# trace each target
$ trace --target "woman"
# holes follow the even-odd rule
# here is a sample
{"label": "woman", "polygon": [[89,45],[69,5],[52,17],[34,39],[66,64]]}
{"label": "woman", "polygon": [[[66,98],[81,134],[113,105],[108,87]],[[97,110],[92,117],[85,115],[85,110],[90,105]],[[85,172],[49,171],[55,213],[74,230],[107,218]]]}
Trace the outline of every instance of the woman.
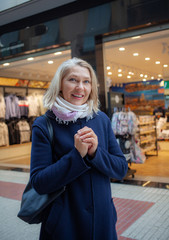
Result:
{"label": "woman", "polygon": [[110,121],[104,113],[98,110],[97,80],[93,69],[87,62],[77,58],[73,58],[63,63],[58,69],[44,97],[44,107],[49,109],[46,113],[50,119],[54,130],[54,148],[53,155],[48,135],[46,120],[42,117],[37,118],[33,125],[32,141],[31,164],[31,179],[33,186],[39,194],[49,193],[66,186],[66,191],[54,201],[51,208],[45,216],[41,228],[40,239],[51,240],[113,240],[117,239],[115,227],[117,218],[115,209],[111,195],[110,178],[122,179],[125,175],[128,167],[127,163],[118,145],[112,130]]}

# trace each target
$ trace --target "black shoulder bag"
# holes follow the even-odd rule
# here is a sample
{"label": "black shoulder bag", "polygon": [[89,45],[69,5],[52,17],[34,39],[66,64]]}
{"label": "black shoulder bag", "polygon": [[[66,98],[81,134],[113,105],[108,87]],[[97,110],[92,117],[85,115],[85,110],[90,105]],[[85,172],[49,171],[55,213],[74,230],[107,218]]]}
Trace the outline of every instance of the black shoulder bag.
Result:
{"label": "black shoulder bag", "polygon": [[[43,219],[44,215],[44,212],[49,205],[50,204],[59,196],[65,191],[65,187],[55,192],[49,194],[45,194],[41,195],[37,193],[35,189],[31,186],[31,184],[30,179],[28,183],[29,184],[27,184],[22,196],[21,204],[20,209],[17,216],[18,217],[24,221],[30,224],[41,223]],[[47,127],[49,132],[49,136],[52,147],[52,152],[53,150],[53,128],[49,118],[45,115],[42,116],[45,117],[47,122]]]}

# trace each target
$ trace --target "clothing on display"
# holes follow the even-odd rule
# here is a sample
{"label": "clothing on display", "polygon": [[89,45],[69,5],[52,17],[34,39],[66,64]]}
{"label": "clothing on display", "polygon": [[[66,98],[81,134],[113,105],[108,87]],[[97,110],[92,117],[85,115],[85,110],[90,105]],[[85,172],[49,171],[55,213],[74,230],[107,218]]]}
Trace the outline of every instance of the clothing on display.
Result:
{"label": "clothing on display", "polygon": [[18,102],[20,114],[21,117],[28,117],[28,115],[29,107],[28,102],[26,97],[18,96]]}
{"label": "clothing on display", "polygon": [[0,118],[6,119],[5,118],[5,101],[2,93],[0,93]]}
{"label": "clothing on display", "polygon": [[17,96],[13,94],[11,94],[5,97],[6,112],[5,113],[5,119],[8,120],[11,118],[20,118],[19,100]]}
{"label": "clothing on display", "polygon": [[20,143],[29,142],[30,142],[30,127],[27,121],[25,120],[20,120],[16,125],[19,130],[20,139]]}
{"label": "clothing on display", "polygon": [[123,153],[127,161],[132,162],[134,161],[135,157],[135,133],[137,132],[138,126],[138,121],[136,115],[131,111],[120,111],[114,113],[112,119],[112,128],[115,134],[117,141],[118,142]]}
{"label": "clothing on display", "polygon": [[8,128],[5,122],[0,122],[0,146],[8,146],[9,144],[9,143]]}
{"label": "clothing on display", "polygon": [[27,96],[28,103],[29,109],[28,117],[32,117],[39,116],[44,114],[46,110],[43,106],[43,95],[41,94],[39,94],[35,92],[35,93],[32,94]]}
{"label": "clothing on display", "polygon": [[9,135],[9,144],[11,145],[15,144],[19,144],[20,143],[20,139],[19,130],[16,125],[18,121],[19,120],[12,120],[7,123]]}
{"label": "clothing on display", "polygon": [[10,145],[23,143],[32,141],[31,140],[31,132],[33,123],[37,116],[43,115],[44,114],[46,110],[43,106],[43,94],[34,91],[33,93],[28,96],[24,96],[18,95],[15,92],[15,88],[9,90],[14,93],[4,93],[3,95],[3,90],[1,87],[0,98],[0,131],[1,135],[0,142],[0,146],[6,146]]}
{"label": "clothing on display", "polygon": [[137,134],[139,121],[134,112],[130,111],[121,111],[117,112],[117,111],[113,114],[112,121],[112,127],[116,137],[118,143],[126,159],[129,163],[144,163],[146,159],[145,155],[143,151],[139,145]]}

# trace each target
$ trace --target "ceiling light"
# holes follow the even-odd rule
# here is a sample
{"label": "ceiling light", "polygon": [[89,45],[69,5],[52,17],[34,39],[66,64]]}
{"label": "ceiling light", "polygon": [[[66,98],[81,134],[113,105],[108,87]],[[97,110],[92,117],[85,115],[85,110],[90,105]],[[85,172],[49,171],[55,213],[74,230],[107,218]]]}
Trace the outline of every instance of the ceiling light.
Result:
{"label": "ceiling light", "polygon": [[146,79],[143,79],[143,81],[146,81]]}
{"label": "ceiling light", "polygon": [[122,72],[122,69],[118,69],[118,72]]}
{"label": "ceiling light", "polygon": [[147,78],[147,75],[144,75],[145,78]]}
{"label": "ceiling light", "polygon": [[151,79],[154,79],[154,76],[152,76]]}
{"label": "ceiling light", "polygon": [[155,64],[160,64],[160,61],[156,61]]}
{"label": "ceiling light", "polygon": [[47,62],[49,63],[47,64],[53,64],[53,61],[51,60]]}
{"label": "ceiling light", "polygon": [[122,77],[122,76],[121,72],[119,75],[118,73],[118,77]]}
{"label": "ceiling light", "polygon": [[140,74],[140,77],[143,77],[143,74]]}
{"label": "ceiling light", "polygon": [[132,72],[128,72],[129,75],[132,75]]}
{"label": "ceiling light", "polygon": [[160,74],[158,74],[158,77],[162,77],[162,75]]}
{"label": "ceiling light", "polygon": [[29,61],[35,60],[33,59],[35,58],[31,57],[26,59]]}
{"label": "ceiling light", "polygon": [[132,77],[128,75],[127,78],[131,78]]}
{"label": "ceiling light", "polygon": [[151,59],[148,57],[146,57],[145,60],[148,61]]}
{"label": "ceiling light", "polygon": [[108,72],[108,75],[112,75],[112,72]]}
{"label": "ceiling light", "polygon": [[120,47],[119,50],[120,51],[125,51],[125,48],[124,47]]}
{"label": "ceiling light", "polygon": [[63,53],[61,52],[55,52],[54,55],[61,55]]}
{"label": "ceiling light", "polygon": [[133,53],[133,56],[138,56],[140,54],[138,53]]}
{"label": "ceiling light", "polygon": [[110,70],[110,66],[107,66],[107,70]]}
{"label": "ceiling light", "polygon": [[11,64],[9,63],[4,63],[3,66],[9,66]]}
{"label": "ceiling light", "polygon": [[132,37],[132,39],[137,39],[141,37],[142,36],[136,36]]}
{"label": "ceiling light", "polygon": [[166,64],[164,64],[163,67],[168,67],[168,65]]}

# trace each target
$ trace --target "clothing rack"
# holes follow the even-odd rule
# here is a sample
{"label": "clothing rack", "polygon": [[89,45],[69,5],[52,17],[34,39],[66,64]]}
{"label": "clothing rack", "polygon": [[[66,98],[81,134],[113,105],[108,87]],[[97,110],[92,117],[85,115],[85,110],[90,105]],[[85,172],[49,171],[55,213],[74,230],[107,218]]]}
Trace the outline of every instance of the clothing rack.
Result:
{"label": "clothing rack", "polygon": [[[130,112],[131,114],[130,108],[120,107],[121,108],[114,107],[113,111],[112,122],[112,127],[115,134],[115,136],[124,155],[128,164],[128,169],[127,173],[125,177],[132,176],[133,179],[136,172],[136,170],[135,169],[131,169],[132,162],[131,159],[131,152],[132,150],[134,155],[135,153],[134,144],[132,144],[134,140],[135,142],[134,136],[134,132],[137,130],[135,129],[134,128],[132,132],[132,128],[131,125],[129,130],[129,126],[128,119],[126,116],[128,115],[122,113],[126,113]],[[118,115],[116,114],[121,113],[121,118],[123,119],[119,120],[117,116],[113,118],[114,114]],[[134,114],[133,112],[133,116],[134,118]],[[117,122],[118,120],[118,124]],[[119,122],[120,121],[122,122]],[[136,129],[136,126],[135,127]]]}

